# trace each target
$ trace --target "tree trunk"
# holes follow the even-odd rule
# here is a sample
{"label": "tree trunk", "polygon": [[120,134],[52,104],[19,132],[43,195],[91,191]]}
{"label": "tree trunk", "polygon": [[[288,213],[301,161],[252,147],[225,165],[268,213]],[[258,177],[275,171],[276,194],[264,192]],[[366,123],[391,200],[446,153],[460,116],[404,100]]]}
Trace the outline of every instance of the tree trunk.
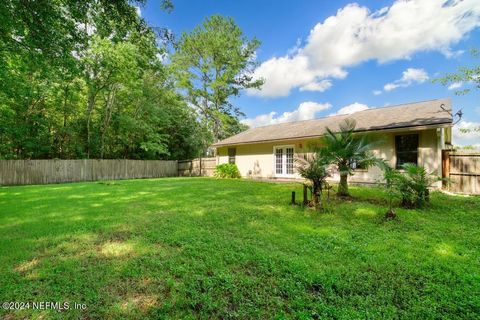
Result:
{"label": "tree trunk", "polygon": [[102,130],[101,131],[100,152],[100,157],[102,160],[104,156],[105,146],[105,139],[106,135],[110,122],[113,110],[113,106],[115,97],[116,90],[114,86],[113,86],[107,97],[107,99],[105,105],[105,112]]}
{"label": "tree trunk", "polygon": [[396,219],[396,213],[391,209],[390,209],[386,212],[385,217],[385,219],[389,220]]}
{"label": "tree trunk", "polygon": [[308,201],[307,186],[305,183],[303,186],[303,205],[308,205]]}
{"label": "tree trunk", "polygon": [[63,123],[62,136],[60,140],[60,143],[58,151],[61,158],[66,158],[65,150],[65,146],[67,143],[67,132],[66,134],[67,126],[68,115],[67,108],[68,96],[69,88],[69,84],[67,84],[64,88],[64,92],[63,113]]}
{"label": "tree trunk", "polygon": [[221,120],[215,117],[214,120],[213,134],[214,136],[214,142],[216,142],[220,141],[219,137],[220,129],[220,122]]}
{"label": "tree trunk", "polygon": [[313,195],[313,203],[315,208],[317,208],[320,202],[320,198],[318,190],[314,190]]}
{"label": "tree trunk", "polygon": [[393,197],[389,196],[389,210],[386,212],[385,217],[388,221],[390,219],[394,219],[396,218],[396,214],[393,209],[392,202],[392,198]]}
{"label": "tree trunk", "polygon": [[348,173],[340,173],[340,181],[339,183],[337,195],[340,196],[350,196],[348,188]]}
{"label": "tree trunk", "polygon": [[90,93],[88,97],[87,112],[87,116],[86,114],[87,119],[86,124],[87,136],[86,147],[87,155],[87,159],[91,158],[90,157],[90,150],[91,152],[90,145],[90,125],[93,109],[95,102],[95,98],[94,94]]}

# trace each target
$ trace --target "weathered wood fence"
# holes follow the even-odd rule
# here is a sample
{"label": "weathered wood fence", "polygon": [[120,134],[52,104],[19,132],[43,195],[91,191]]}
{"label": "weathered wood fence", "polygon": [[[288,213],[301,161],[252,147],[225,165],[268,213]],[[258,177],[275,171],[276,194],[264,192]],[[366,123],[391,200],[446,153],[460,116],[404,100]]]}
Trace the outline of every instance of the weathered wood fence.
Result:
{"label": "weathered wood fence", "polygon": [[446,185],[449,191],[468,194],[480,194],[480,152],[468,151],[450,151],[444,150],[442,156],[442,165],[443,177],[447,178],[451,181]]}
{"label": "weathered wood fence", "polygon": [[173,176],[178,176],[178,161],[146,160],[126,160],[122,159],[110,160],[90,160],[0,160],[0,185],[17,185],[40,184],[86,181],[107,180],[133,179],[140,178],[155,178]]}
{"label": "weathered wood fence", "polygon": [[198,158],[192,160],[178,161],[178,176],[213,176],[216,163],[216,158]]}

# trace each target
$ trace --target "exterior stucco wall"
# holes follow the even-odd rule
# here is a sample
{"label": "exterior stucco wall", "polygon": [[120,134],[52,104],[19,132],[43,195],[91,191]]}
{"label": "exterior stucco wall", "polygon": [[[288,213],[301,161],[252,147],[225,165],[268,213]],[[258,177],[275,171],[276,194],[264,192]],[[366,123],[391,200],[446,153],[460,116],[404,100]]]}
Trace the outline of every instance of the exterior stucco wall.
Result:
{"label": "exterior stucco wall", "polygon": [[[236,146],[236,163],[242,176],[242,177],[265,178],[275,178],[274,165],[274,147],[279,146],[294,146],[294,150],[295,154],[306,152],[305,140],[296,140],[294,141],[281,141],[273,143],[264,143],[244,145],[240,145]],[[228,147],[222,147],[217,149],[217,164],[228,163]],[[300,178],[296,173],[293,178]]]}
{"label": "exterior stucco wall", "polygon": [[[236,145],[236,156],[235,160],[240,172],[243,177],[264,178],[275,178],[274,165],[274,146],[294,146],[296,155],[308,152],[308,145],[320,140],[315,140],[305,140],[283,141],[243,145]],[[418,164],[425,167],[428,173],[429,171],[441,176],[441,149],[439,136],[440,132],[437,133],[437,129],[430,129],[419,131],[411,131],[371,134],[371,139],[377,142],[372,150],[376,156],[383,158],[389,161],[392,166],[396,164],[395,145],[395,135],[419,133]],[[354,175],[349,177],[349,181],[361,183],[374,183],[380,180],[382,176],[381,170],[375,166],[366,170],[356,170]],[[217,149],[217,164],[228,163],[228,147],[221,147]],[[332,180],[336,182],[339,178],[337,173],[333,175]],[[297,173],[291,178],[300,178]]]}

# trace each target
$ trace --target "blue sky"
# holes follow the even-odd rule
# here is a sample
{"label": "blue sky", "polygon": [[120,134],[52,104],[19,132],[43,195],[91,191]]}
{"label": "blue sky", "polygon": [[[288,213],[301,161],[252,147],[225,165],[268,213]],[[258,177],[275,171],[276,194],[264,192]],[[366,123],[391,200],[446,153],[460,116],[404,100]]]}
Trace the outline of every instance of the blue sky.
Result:
{"label": "blue sky", "polygon": [[[150,26],[169,27],[177,37],[183,32],[188,32],[210,15],[219,14],[232,17],[249,38],[256,37],[263,43],[257,52],[257,60],[260,65],[254,74],[267,80],[261,92],[247,92],[232,101],[246,114],[245,123],[254,126],[326,116],[339,112],[350,112],[363,109],[445,97],[452,97],[454,111],[463,108],[464,114],[463,120],[457,127],[471,127],[480,126],[480,89],[464,96],[456,96],[452,90],[430,81],[443,73],[455,71],[458,66],[478,65],[478,59],[471,59],[469,48],[480,47],[480,1],[474,0],[454,1],[421,0],[408,2],[388,1],[333,1],[280,1],[276,0],[236,1],[205,0],[201,1],[174,0],[175,9],[168,14],[160,10],[159,0],[150,0],[140,12]],[[463,134],[456,128],[454,138],[454,144],[480,144],[480,133]]]}

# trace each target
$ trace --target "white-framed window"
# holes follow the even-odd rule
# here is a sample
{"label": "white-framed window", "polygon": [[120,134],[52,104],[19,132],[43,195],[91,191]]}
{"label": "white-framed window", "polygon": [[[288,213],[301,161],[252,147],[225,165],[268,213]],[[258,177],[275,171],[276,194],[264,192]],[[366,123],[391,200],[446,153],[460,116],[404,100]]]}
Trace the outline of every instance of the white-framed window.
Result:
{"label": "white-framed window", "polygon": [[274,146],[274,164],[275,176],[282,177],[289,177],[294,175],[294,145],[289,145],[285,146]]}

